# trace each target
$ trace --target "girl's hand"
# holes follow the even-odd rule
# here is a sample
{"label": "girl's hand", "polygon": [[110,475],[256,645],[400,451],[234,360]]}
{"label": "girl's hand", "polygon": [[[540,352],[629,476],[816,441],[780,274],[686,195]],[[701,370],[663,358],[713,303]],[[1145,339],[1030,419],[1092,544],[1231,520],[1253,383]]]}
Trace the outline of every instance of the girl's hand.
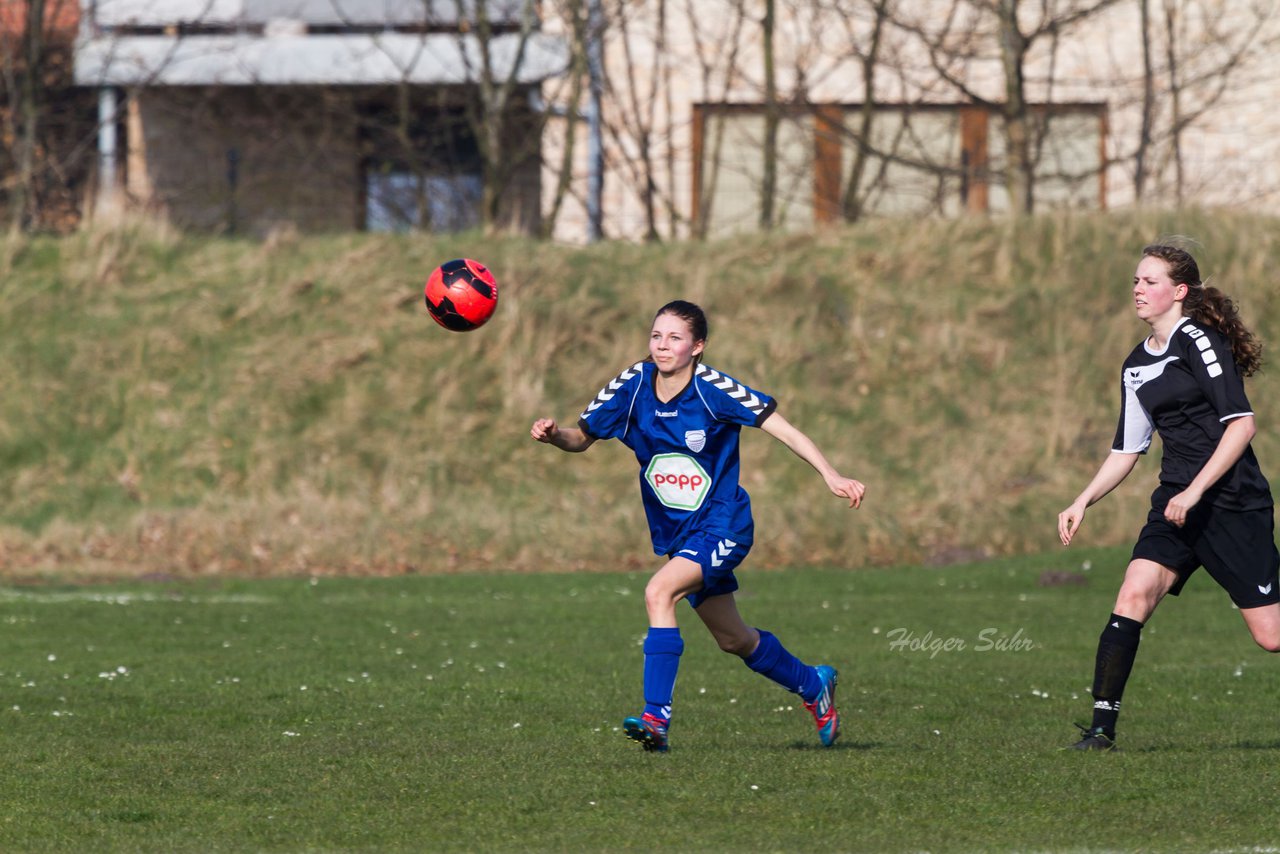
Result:
{"label": "girl's hand", "polygon": [[850,508],[859,508],[865,493],[865,485],[856,480],[837,475],[828,482],[828,486],[835,495],[848,499]]}
{"label": "girl's hand", "polygon": [[1082,522],[1085,515],[1087,504],[1078,501],[1060,513],[1058,519],[1058,529],[1060,540],[1064,546],[1070,545],[1072,538]]}
{"label": "girl's hand", "polygon": [[530,431],[532,438],[543,443],[553,443],[559,432],[558,425],[554,419],[546,418],[542,418],[536,420],[533,424]]}
{"label": "girl's hand", "polygon": [[1164,514],[1165,519],[1177,527],[1181,528],[1185,525],[1189,513],[1199,502],[1202,496],[1189,488],[1172,497],[1168,502]]}

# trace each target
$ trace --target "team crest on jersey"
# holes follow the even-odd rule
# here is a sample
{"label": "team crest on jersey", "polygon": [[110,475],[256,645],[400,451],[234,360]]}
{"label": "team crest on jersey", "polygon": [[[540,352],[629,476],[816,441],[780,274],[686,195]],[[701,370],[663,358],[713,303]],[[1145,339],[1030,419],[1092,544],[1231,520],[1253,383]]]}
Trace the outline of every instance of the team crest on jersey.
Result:
{"label": "team crest on jersey", "polygon": [[696,460],[683,454],[669,453],[654,455],[645,471],[645,479],[660,502],[668,508],[690,511],[697,510],[702,504],[710,490],[712,479]]}
{"label": "team crest on jersey", "polygon": [[690,430],[685,432],[685,443],[688,448],[695,453],[701,452],[705,446],[706,442],[706,430]]}

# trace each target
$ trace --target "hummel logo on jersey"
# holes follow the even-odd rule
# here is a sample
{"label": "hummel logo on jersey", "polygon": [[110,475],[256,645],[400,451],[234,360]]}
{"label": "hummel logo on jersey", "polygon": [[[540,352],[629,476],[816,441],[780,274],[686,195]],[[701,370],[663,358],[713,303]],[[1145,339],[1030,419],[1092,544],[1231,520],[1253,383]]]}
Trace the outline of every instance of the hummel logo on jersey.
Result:
{"label": "hummel logo on jersey", "polygon": [[667,411],[659,410],[655,410],[655,416],[662,418],[671,418],[678,417],[680,411],[676,410]]}
{"label": "hummel logo on jersey", "polygon": [[1271,592],[1272,588],[1272,584],[1265,585],[1267,586],[1258,585],[1258,589],[1261,594],[1267,595]]}
{"label": "hummel logo on jersey", "polygon": [[726,539],[720,541],[716,550],[713,551],[710,557],[711,563],[713,567],[720,567],[723,563],[723,559],[728,557],[737,544],[736,542]]}

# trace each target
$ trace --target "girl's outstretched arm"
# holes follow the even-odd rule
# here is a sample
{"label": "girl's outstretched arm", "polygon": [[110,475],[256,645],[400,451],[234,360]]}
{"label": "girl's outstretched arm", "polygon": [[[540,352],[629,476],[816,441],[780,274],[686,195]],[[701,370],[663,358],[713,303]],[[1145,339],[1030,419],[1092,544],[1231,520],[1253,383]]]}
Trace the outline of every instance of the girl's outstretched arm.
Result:
{"label": "girl's outstretched arm", "polygon": [[1136,465],[1139,455],[1135,453],[1111,452],[1091,481],[1070,506],[1058,515],[1058,528],[1060,540],[1064,545],[1069,545],[1084,519],[1087,508],[1109,493],[1125,479]]}
{"label": "girl's outstretched arm", "polygon": [[810,464],[822,477],[833,494],[848,499],[851,507],[859,507],[865,493],[865,486],[857,480],[843,476],[832,466],[817,446],[807,435],[791,424],[775,410],[760,425],[762,430],[782,442],[796,454]]}
{"label": "girl's outstretched arm", "polygon": [[596,440],[577,427],[567,428],[560,428],[554,419],[546,418],[539,418],[533,424],[530,432],[533,439],[540,442],[550,444],[566,452],[581,452],[587,450]]}

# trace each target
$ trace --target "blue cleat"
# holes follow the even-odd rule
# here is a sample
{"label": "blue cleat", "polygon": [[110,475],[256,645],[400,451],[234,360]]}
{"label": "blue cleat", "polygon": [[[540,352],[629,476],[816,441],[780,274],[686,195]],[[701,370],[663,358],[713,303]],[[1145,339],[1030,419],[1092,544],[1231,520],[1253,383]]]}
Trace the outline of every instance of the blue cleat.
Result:
{"label": "blue cleat", "polygon": [[647,713],[639,717],[629,717],[624,720],[623,727],[626,736],[642,744],[645,751],[652,752],[666,752],[668,748],[668,740],[667,733],[669,722]]}
{"label": "blue cleat", "polygon": [[838,672],[828,665],[820,665],[815,669],[822,684],[822,690],[813,702],[804,703],[805,708],[812,714],[815,720],[820,740],[824,747],[831,747],[840,735],[839,717],[835,702],[835,690],[838,679]]}

